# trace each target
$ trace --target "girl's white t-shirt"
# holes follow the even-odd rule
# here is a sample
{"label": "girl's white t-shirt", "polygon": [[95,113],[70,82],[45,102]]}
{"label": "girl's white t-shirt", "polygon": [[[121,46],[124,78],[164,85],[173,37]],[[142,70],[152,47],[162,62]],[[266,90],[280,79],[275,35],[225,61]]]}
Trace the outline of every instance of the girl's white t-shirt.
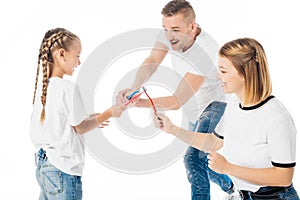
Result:
{"label": "girl's white t-shirt", "polygon": [[37,91],[36,97],[31,118],[30,135],[33,142],[36,148],[42,148],[44,149],[49,160],[54,166],[63,172],[73,175],[81,176],[84,165],[84,150],[83,137],[76,133],[73,126],[79,125],[82,121],[88,117],[85,111],[79,89],[73,82],[56,77],[54,77],[49,79],[46,101],[45,112],[45,119],[42,125],[40,118],[42,110],[41,95],[41,90]]}
{"label": "girl's white t-shirt", "polygon": [[[294,122],[289,112],[279,100],[272,96],[265,101],[256,106],[241,108],[238,98],[234,95],[229,98],[228,104],[222,119],[215,129],[216,134],[224,137],[223,150],[224,155],[229,162],[241,166],[252,168],[269,168],[274,166],[279,167],[294,167],[296,162],[296,130]],[[237,189],[255,192],[261,187],[266,185],[257,185],[235,177],[231,177]]]}

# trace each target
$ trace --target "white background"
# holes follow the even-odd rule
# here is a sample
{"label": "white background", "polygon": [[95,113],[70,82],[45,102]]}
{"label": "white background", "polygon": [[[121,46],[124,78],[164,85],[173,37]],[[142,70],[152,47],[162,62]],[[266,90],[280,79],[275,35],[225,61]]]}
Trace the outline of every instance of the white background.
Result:
{"label": "white background", "polygon": [[[33,94],[39,45],[46,30],[57,27],[64,27],[75,33],[81,38],[83,47],[81,58],[83,62],[94,49],[103,42],[115,35],[138,28],[161,28],[161,9],[169,0],[153,1],[148,0],[106,1],[94,1],[90,0],[80,1],[63,1],[14,0],[0,2],[0,20],[1,24],[0,39],[0,88],[1,96],[0,100],[1,124],[0,156],[1,160],[0,169],[1,174],[0,189],[0,199],[37,199],[39,191],[35,178],[35,168],[33,154],[35,150],[29,138],[29,125],[32,106],[31,102]],[[252,37],[257,39],[264,47],[268,57],[274,90],[273,94],[281,100],[289,110],[294,118],[296,126],[300,129],[299,84],[299,27],[298,30],[300,15],[296,0],[247,0],[242,1],[238,0],[192,0],[190,1],[196,12],[198,23],[217,40],[220,46],[227,41],[241,37]],[[144,175],[132,175],[119,173],[104,166],[96,161],[87,153],[83,179],[84,200],[107,199],[111,200],[122,199],[128,200],[147,199],[189,199],[189,185],[185,176],[185,170],[181,159],[171,166],[155,173]],[[224,195],[216,185],[212,184],[212,200],[219,200]],[[294,178],[294,184],[300,192],[300,171],[297,166]],[[111,105],[102,105],[100,112]],[[296,161],[300,162],[300,156],[298,152]],[[297,141],[300,145],[299,136]],[[113,121],[110,126],[114,126]]]}

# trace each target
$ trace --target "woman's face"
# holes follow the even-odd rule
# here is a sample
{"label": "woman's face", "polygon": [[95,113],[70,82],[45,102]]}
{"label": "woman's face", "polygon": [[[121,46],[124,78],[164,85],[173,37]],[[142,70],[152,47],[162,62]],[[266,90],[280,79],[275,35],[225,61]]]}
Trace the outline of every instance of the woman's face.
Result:
{"label": "woman's face", "polygon": [[222,83],[222,86],[225,93],[228,94],[234,93],[242,99],[243,99],[244,91],[244,78],[238,74],[238,72],[230,60],[225,57],[219,56],[219,64],[218,62],[219,68],[219,77]]}

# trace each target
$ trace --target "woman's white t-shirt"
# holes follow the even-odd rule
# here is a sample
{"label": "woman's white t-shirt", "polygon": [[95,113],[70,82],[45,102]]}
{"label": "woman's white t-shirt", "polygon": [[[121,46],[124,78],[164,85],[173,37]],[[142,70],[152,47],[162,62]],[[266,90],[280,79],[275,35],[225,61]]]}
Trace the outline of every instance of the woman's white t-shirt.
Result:
{"label": "woman's white t-shirt", "polygon": [[81,176],[84,164],[84,149],[83,138],[75,132],[73,126],[79,125],[82,121],[88,117],[85,111],[78,86],[76,86],[73,82],[56,77],[54,77],[49,79],[46,101],[45,112],[45,120],[42,125],[40,118],[42,110],[41,95],[41,90],[37,91],[36,97],[31,118],[30,135],[33,142],[36,148],[42,148],[44,149],[49,160],[56,168],[68,174]]}
{"label": "woman's white t-shirt", "polygon": [[[223,151],[224,155],[229,162],[241,166],[252,168],[269,168],[274,166],[279,167],[294,167],[296,162],[295,160],[296,148],[296,129],[292,118],[290,114],[284,106],[279,100],[272,96],[263,102],[255,106],[242,108],[237,97],[235,96],[231,96],[226,109],[221,121],[217,126],[215,130],[216,135],[224,136]],[[257,185],[235,177],[231,177],[237,189],[255,192],[264,185]]]}

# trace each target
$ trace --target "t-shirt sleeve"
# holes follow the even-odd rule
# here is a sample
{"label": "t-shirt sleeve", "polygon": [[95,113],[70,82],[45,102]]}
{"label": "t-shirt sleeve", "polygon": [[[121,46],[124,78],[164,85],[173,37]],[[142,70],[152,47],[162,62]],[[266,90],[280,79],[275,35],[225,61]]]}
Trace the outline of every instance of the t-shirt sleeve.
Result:
{"label": "t-shirt sleeve", "polygon": [[281,117],[273,122],[272,123],[270,130],[268,132],[268,142],[270,146],[272,165],[278,167],[294,167],[296,164],[295,157],[296,159],[296,129],[293,121],[291,117],[290,116],[288,117]]}
{"label": "t-shirt sleeve", "polygon": [[79,89],[80,88],[76,85],[72,86],[74,87],[69,87],[66,91],[64,95],[63,104],[63,106],[67,116],[67,119],[70,125],[73,126],[79,125],[82,121],[86,119],[88,116],[85,110],[84,106]]}

